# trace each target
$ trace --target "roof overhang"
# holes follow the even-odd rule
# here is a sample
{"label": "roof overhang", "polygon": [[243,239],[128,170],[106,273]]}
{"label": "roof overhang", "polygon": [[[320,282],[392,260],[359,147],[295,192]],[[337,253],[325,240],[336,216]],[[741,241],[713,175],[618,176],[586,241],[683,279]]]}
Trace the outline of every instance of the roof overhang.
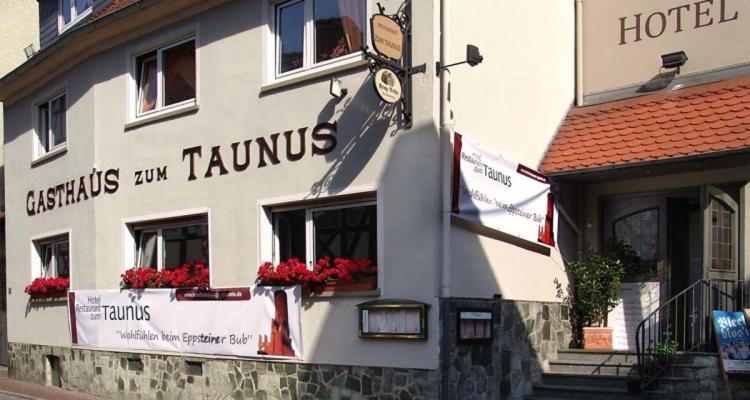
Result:
{"label": "roof overhang", "polygon": [[216,6],[229,0],[141,0],[110,13],[65,33],[49,46],[43,49],[24,63],[0,79],[0,102],[13,103],[23,96],[47,83],[86,58],[136,37],[189,17]]}

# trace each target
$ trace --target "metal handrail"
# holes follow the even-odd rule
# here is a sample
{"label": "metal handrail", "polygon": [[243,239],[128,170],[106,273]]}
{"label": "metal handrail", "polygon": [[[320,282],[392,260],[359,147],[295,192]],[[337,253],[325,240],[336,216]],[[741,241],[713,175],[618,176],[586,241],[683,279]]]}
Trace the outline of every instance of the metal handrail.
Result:
{"label": "metal handrail", "polygon": [[[703,279],[695,282],[658,307],[639,323],[636,328],[636,346],[638,371],[642,388],[647,387],[665,369],[670,365],[671,359],[677,352],[688,353],[699,348],[710,348],[713,343],[713,332],[710,325],[710,315],[712,310],[733,311],[740,309],[746,304],[745,299],[747,292],[744,287],[750,282],[734,280],[711,280]],[[646,364],[650,364],[653,369],[646,370]]]}

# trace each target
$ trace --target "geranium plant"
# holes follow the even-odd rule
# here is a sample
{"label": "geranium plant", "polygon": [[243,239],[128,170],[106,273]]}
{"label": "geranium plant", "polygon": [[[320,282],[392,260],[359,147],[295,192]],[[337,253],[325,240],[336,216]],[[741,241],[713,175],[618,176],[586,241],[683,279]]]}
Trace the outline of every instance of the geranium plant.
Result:
{"label": "geranium plant", "polygon": [[37,278],[33,280],[31,284],[25,287],[24,292],[31,296],[38,296],[54,294],[59,294],[68,290],[70,283],[68,278],[60,277],[62,278]]}
{"label": "geranium plant", "polygon": [[278,286],[300,285],[307,290],[315,290],[330,281],[349,282],[377,276],[377,268],[370,260],[362,259],[334,258],[332,262],[329,257],[322,257],[311,270],[302,262],[295,258],[290,259],[275,266],[271,262],[266,262],[259,266],[258,275],[256,281],[259,285]]}
{"label": "geranium plant", "polygon": [[209,284],[209,267],[201,262],[197,261],[172,269],[164,269],[160,271],[151,267],[131,268],[121,275],[122,279],[121,286],[124,289],[165,288],[174,288],[191,287],[208,288]]}

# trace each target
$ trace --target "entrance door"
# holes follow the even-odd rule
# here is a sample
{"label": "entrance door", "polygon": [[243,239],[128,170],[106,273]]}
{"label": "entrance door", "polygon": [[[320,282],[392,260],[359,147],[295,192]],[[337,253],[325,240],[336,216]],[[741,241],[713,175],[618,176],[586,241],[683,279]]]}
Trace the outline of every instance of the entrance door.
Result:
{"label": "entrance door", "polygon": [[738,276],[738,204],[730,195],[718,188],[707,184],[702,191],[703,233],[703,272],[704,278],[714,280],[736,280]]}

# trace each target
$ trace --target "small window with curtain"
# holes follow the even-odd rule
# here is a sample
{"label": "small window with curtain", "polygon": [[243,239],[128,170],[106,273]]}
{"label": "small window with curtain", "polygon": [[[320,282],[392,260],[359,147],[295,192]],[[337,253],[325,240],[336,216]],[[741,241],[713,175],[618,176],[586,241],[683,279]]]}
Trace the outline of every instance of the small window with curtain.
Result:
{"label": "small window with curtain", "polygon": [[626,278],[632,279],[653,277],[657,275],[657,265],[659,253],[659,212],[657,208],[653,208],[634,213],[614,221],[614,243],[611,244],[621,257],[628,259],[629,270],[626,271]]}
{"label": "small window with curtain", "polygon": [[43,102],[37,106],[37,131],[38,147],[37,156],[41,156],[54,150],[65,146],[66,142],[66,97],[64,93]]}
{"label": "small window with curtain", "polygon": [[162,110],[185,105],[195,104],[196,94],[196,58],[195,39],[191,38],[140,55],[135,58],[135,81],[137,86],[135,111],[137,117],[144,116]]}
{"label": "small window with curtain", "polygon": [[294,0],[277,4],[275,8],[275,39],[276,61],[275,69],[277,77],[296,72],[304,71],[337,61],[357,56],[364,45],[368,0]]}
{"label": "small window with curtain", "polygon": [[736,267],[735,220],[733,210],[722,202],[715,198],[711,198],[710,203],[710,208],[711,228],[710,235],[711,255],[710,260],[711,264],[710,269],[722,271],[734,271]]}
{"label": "small window with curtain", "polygon": [[46,278],[69,278],[70,260],[69,240],[67,234],[55,237],[37,240],[34,244],[39,256],[41,269],[39,272],[39,277]]}
{"label": "small window with curtain", "polygon": [[59,0],[58,16],[60,27],[60,32],[61,32],[69,28],[82,19],[90,14],[92,9],[93,0]]}
{"label": "small window with curtain", "polygon": [[138,224],[132,227],[135,241],[135,266],[141,268],[153,268],[158,270],[179,268],[185,264],[198,262],[208,266],[209,256],[209,237],[207,217],[203,216],[195,217]]}

